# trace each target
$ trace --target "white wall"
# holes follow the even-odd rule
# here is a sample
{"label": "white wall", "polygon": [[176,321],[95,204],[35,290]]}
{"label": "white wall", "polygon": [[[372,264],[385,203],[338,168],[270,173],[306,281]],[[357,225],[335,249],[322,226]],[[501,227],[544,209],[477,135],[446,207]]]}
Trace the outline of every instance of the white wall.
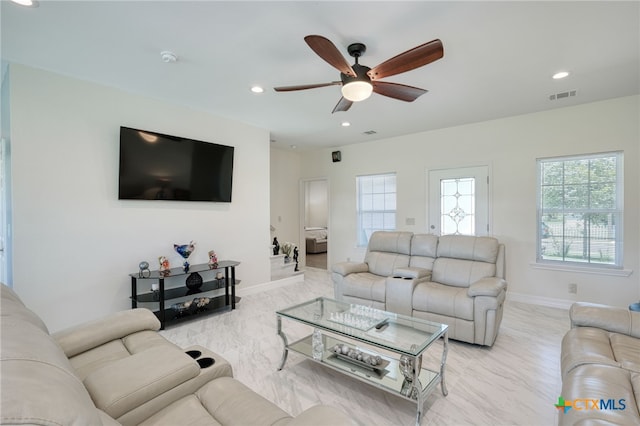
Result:
{"label": "white wall", "polygon": [[305,193],[305,227],[327,227],[328,200],[327,195],[328,186],[326,180],[313,180],[304,182],[305,188],[304,195]]}
{"label": "white wall", "polygon": [[276,229],[270,233],[272,238],[277,236],[279,243],[290,242],[301,247],[300,224],[300,218],[301,214],[299,202],[300,183],[300,154],[296,151],[271,148],[271,171],[270,175],[271,181],[270,213],[271,217],[271,225]]}
{"label": "white wall", "polygon": [[[355,176],[396,171],[398,188],[397,211],[398,229],[420,233],[427,232],[427,170],[488,164],[492,178],[492,234],[506,244],[509,293],[540,302],[580,300],[626,306],[640,297],[638,270],[640,266],[639,184],[639,97],[633,96],[589,104],[427,132],[362,144],[339,147],[342,152],[342,162],[332,164],[330,154],[336,147],[317,152],[306,153],[302,158],[302,177],[328,176],[330,185],[330,213],[329,264],[348,259],[361,260],[365,251],[356,247],[356,209]],[[578,272],[565,272],[535,269],[531,265],[536,256],[536,158],[609,151],[624,150],[625,161],[624,267],[634,272],[628,277],[618,277]],[[568,293],[568,283],[578,283],[578,295]],[[405,225],[405,218],[415,218],[415,226]]]}
{"label": "white wall", "polygon": [[[10,67],[14,226],[14,288],[27,304],[43,318],[52,331],[118,310],[130,308],[130,273],[136,272],[140,261],[147,260],[156,268],[158,255],[166,255],[177,267],[181,259],[173,249],[173,244],[196,240],[197,248],[190,260],[193,264],[206,262],[208,250],[215,249],[220,259],[238,260],[237,276],[245,287],[269,281],[270,269],[266,248],[269,243],[269,132],[201,112],[19,65]],[[117,193],[118,175],[119,129],[122,125],[235,146],[233,193],[233,203],[200,203],[157,201],[119,201]]]}

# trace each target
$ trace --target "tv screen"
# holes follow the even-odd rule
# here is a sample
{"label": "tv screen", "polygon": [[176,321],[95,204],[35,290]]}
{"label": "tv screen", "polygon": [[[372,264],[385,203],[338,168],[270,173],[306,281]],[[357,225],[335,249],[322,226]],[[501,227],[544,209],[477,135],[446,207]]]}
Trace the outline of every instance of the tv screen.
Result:
{"label": "tv screen", "polygon": [[170,200],[194,201],[231,202],[234,147],[162,134],[150,131],[121,127],[120,132],[119,199]]}

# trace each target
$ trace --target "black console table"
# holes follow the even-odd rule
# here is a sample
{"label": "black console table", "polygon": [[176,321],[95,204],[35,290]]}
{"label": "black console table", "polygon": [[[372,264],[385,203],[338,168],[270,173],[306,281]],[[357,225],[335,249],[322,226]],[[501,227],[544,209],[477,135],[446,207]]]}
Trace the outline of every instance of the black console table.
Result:
{"label": "black console table", "polygon": [[[154,311],[161,323],[161,328],[165,329],[165,325],[173,323],[199,315],[216,312],[223,310],[234,309],[240,298],[235,296],[235,287],[240,281],[235,279],[235,267],[241,262],[233,261],[220,261],[217,268],[213,268],[206,264],[190,265],[188,272],[184,272],[182,267],[171,268],[167,273],[156,270],[129,274],[131,278],[131,294],[132,308],[136,308],[138,303],[146,303],[153,302],[158,303],[158,311]],[[183,298],[189,296],[204,297],[206,293],[221,289],[223,286],[225,290],[224,296],[210,297],[210,302],[205,306],[195,309],[191,309],[187,312],[181,312],[165,307],[165,302],[174,299]],[[173,277],[185,276],[185,280],[191,273],[210,272],[215,273],[224,271],[224,278],[204,281],[198,289],[190,289],[183,285],[179,287],[165,288],[165,279]],[[138,280],[152,280],[158,282],[158,290],[138,293]]]}

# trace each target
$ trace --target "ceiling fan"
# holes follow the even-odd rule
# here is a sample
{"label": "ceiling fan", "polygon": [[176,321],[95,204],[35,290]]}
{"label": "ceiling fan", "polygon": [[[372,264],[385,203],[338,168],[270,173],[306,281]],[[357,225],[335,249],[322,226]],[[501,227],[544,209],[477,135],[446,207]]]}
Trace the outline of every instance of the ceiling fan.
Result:
{"label": "ceiling fan", "polygon": [[332,42],[323,36],[315,35],[308,35],[304,39],[311,49],[324,60],[335,68],[340,71],[341,80],[325,83],[291,86],[275,87],[274,91],[281,92],[303,90],[336,85],[342,85],[342,97],[331,112],[347,111],[353,103],[367,99],[374,92],[384,96],[408,102],[412,102],[428,90],[401,84],[379,81],[379,79],[409,71],[428,64],[442,58],[444,53],[442,42],[438,38],[402,53],[372,68],[359,64],[358,60],[366,50],[366,46],[361,43],[350,44],[347,49],[350,56],[355,57],[355,65],[350,65]]}

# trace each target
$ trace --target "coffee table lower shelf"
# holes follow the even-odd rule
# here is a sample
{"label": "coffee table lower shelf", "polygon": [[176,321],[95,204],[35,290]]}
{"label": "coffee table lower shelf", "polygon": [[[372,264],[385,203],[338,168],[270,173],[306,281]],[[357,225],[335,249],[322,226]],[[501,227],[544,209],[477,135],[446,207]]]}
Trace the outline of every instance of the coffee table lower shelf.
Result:
{"label": "coffee table lower shelf", "polygon": [[[417,383],[407,381],[400,370],[398,360],[384,355],[380,356],[389,363],[382,369],[367,368],[337,357],[330,349],[337,344],[345,344],[367,353],[380,355],[373,350],[353,342],[343,341],[328,335],[323,335],[324,352],[321,360],[314,359],[312,355],[312,336],[310,335],[285,346],[282,361],[279,369],[283,369],[287,356],[287,351],[293,351],[313,361],[395,395],[418,404],[418,412],[415,424],[419,424],[422,412],[422,407],[427,397],[442,381],[442,373],[425,368],[421,369]],[[443,387],[443,394],[446,395],[446,391]]]}

